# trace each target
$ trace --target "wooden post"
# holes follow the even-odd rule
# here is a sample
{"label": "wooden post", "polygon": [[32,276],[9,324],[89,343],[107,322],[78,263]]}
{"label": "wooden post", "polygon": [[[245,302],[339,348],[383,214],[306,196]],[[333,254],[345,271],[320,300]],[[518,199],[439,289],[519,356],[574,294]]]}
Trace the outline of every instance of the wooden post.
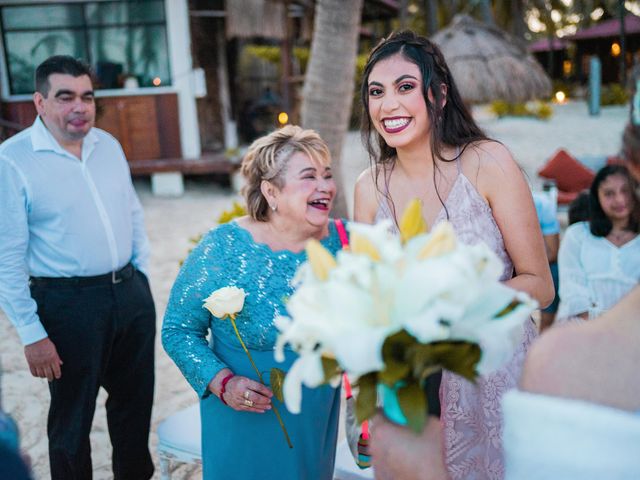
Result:
{"label": "wooden post", "polygon": [[600,111],[601,74],[601,64],[600,60],[597,56],[593,56],[590,60],[589,83],[589,112],[591,116],[595,116],[599,115]]}
{"label": "wooden post", "polygon": [[282,107],[290,116],[292,103],[291,100],[291,84],[290,80],[292,76],[292,45],[293,41],[292,36],[292,31],[291,20],[289,17],[289,8],[290,0],[283,0],[283,23],[285,30],[285,34],[281,46],[281,91]]}
{"label": "wooden post", "polygon": [[626,59],[625,36],[626,38],[625,29],[625,23],[624,25],[625,18],[626,8],[625,10],[624,0],[618,0],[619,15],[620,27],[620,56],[619,54],[620,62],[620,84],[625,87],[626,81]]}
{"label": "wooden post", "polygon": [[427,31],[428,36],[432,36],[437,32],[438,28],[438,16],[436,0],[425,0],[425,12]]}
{"label": "wooden post", "polygon": [[399,19],[400,29],[402,30],[407,28],[408,8],[408,0],[400,0],[400,6]]}

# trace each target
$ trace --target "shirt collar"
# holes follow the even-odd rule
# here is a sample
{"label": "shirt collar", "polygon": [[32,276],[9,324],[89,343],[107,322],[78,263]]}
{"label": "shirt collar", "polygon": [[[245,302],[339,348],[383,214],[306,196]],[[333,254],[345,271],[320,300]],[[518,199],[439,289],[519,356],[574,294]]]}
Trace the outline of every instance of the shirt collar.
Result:
{"label": "shirt collar", "polygon": [[[34,151],[53,151],[59,154],[76,158],[61,146],[45,125],[40,116],[37,116],[31,130],[31,135],[32,147]],[[82,154],[83,160],[87,158],[93,150],[95,145],[99,140],[93,128],[92,128],[84,138],[82,146]]]}

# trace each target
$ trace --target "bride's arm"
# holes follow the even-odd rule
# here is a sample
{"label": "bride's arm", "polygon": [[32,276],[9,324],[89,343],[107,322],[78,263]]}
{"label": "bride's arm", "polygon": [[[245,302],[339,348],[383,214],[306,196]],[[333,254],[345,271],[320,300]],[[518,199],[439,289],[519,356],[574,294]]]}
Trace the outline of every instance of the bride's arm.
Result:
{"label": "bride's arm", "polygon": [[542,309],[550,304],[555,294],[544,243],[530,189],[523,174],[506,147],[496,142],[486,142],[477,148],[480,157],[478,175],[478,189],[490,205],[495,220],[502,234],[507,252],[513,261],[515,269],[515,276],[506,282],[512,288],[526,292],[537,300]]}
{"label": "bride's arm", "polygon": [[378,208],[377,193],[371,169],[368,169],[361,173],[356,182],[354,194],[354,220],[358,222],[370,224],[374,223],[376,213]]}

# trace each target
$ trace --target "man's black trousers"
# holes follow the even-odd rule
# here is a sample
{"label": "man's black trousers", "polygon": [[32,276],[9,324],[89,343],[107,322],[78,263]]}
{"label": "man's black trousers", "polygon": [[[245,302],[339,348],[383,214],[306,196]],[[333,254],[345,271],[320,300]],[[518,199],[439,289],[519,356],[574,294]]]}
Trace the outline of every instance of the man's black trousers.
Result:
{"label": "man's black trousers", "polygon": [[89,438],[99,388],[103,387],[108,394],[106,408],[108,428],[113,450],[112,457],[114,480],[143,480],[151,477],[154,469],[148,446],[151,413],[154,389],[154,361],[155,309],[147,278],[129,264],[115,276],[79,277],[74,279],[32,278],[31,293],[38,306],[38,314],[63,363],[61,378],[49,384],[51,399],[47,426],[51,475],[52,480],[83,480],[92,478],[91,449]]}

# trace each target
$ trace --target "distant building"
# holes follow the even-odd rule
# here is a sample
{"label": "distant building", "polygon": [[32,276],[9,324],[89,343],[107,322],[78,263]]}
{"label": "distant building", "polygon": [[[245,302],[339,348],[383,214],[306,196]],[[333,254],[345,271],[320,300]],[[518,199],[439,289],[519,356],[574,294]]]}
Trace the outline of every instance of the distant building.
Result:
{"label": "distant building", "polygon": [[[528,48],[536,57],[553,79],[571,79],[586,83],[589,75],[590,61],[593,56],[597,56],[602,63],[602,80],[604,84],[620,82],[620,57],[621,53],[620,34],[620,19],[613,18],[601,22],[593,26],[580,30],[573,35],[553,39],[551,43],[546,39],[540,39],[530,44]],[[640,17],[627,13],[624,20],[625,32],[625,59],[627,71],[640,62]],[[548,65],[551,59],[553,66]]]}
{"label": "distant building", "polygon": [[[603,21],[591,27],[579,31],[572,36],[566,37],[566,40],[573,42],[576,46],[576,75],[579,80],[587,80],[589,72],[590,60],[593,55],[598,56],[602,63],[602,82],[606,84],[620,82],[620,57],[621,53],[620,36],[620,20],[616,18]],[[624,18],[625,36],[625,61],[628,72],[637,61],[640,50],[640,17],[627,13]]]}

